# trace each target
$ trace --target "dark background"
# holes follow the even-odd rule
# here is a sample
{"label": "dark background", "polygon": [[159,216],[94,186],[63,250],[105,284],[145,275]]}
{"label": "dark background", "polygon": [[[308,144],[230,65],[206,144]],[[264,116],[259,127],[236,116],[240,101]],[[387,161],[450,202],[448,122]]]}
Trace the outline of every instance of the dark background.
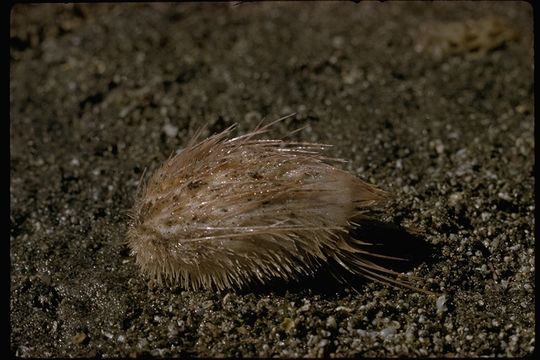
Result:
{"label": "dark background", "polygon": [[[16,5],[11,11],[10,125],[11,352],[20,356],[253,356],[524,356],[534,351],[534,203],[532,10],[525,2],[317,3],[170,4]],[[190,292],[177,287],[153,286],[141,276],[124,242],[127,218],[143,169],[151,170],[187,141],[200,126],[208,125],[207,135],[237,122],[240,134],[251,130],[262,117],[269,121],[295,111],[298,115],[275,126],[269,136],[277,138],[299,127],[307,127],[295,135],[297,139],[333,144],[328,154],[349,160],[345,168],[395,194],[380,221],[417,229],[432,251],[409,271],[445,296],[439,298],[357,279],[357,292],[326,277],[293,285],[264,286],[241,292]],[[407,242],[409,254],[421,251]]]}

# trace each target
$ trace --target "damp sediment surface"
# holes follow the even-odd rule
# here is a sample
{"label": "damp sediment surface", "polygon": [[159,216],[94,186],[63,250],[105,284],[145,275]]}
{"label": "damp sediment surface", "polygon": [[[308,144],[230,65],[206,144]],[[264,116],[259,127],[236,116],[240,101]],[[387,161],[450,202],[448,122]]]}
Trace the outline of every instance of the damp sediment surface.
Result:
{"label": "damp sediment surface", "polygon": [[[129,356],[248,356],[255,357],[340,356],[526,356],[535,351],[534,180],[532,9],[526,2],[290,3],[244,3],[238,4],[58,4],[16,5],[11,11],[10,40],[10,352],[22,357]],[[296,116],[276,125],[267,136],[277,138],[303,126],[293,139],[332,144],[329,155],[345,158],[346,169],[394,194],[394,199],[378,217],[382,223],[416,231],[421,241],[413,241],[402,232],[368,231],[364,236],[381,236],[380,243],[391,241],[411,260],[405,270],[420,278],[416,283],[439,293],[433,297],[356,278],[343,285],[323,274],[291,284],[278,282],[237,292],[195,291],[150,283],[140,274],[124,242],[128,217],[141,177],[185,144],[199,127],[207,125],[206,136],[238,122],[238,135],[252,129],[263,118],[270,120],[296,111]]]}

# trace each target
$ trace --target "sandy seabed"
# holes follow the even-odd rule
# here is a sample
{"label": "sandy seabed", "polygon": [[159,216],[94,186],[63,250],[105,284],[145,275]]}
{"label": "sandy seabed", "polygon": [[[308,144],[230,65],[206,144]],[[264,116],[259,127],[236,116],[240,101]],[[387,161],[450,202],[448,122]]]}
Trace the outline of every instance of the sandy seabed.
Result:
{"label": "sandy seabed", "polygon": [[[11,12],[10,121],[11,352],[22,357],[133,356],[248,356],[252,357],[527,356],[535,350],[534,183],[532,8],[524,2],[314,3],[246,3],[238,4],[62,4],[16,5]],[[204,124],[211,134],[238,122],[238,134],[250,130],[263,118],[270,120],[295,111],[298,115],[275,126],[268,137],[281,137],[296,128],[305,127],[295,139],[332,144],[329,154],[347,159],[346,169],[394,194],[394,199],[380,218],[385,223],[418,229],[431,252],[407,271],[444,296],[430,296],[357,279],[356,291],[326,276],[229,292],[194,292],[178,287],[152,285],[140,274],[124,242],[128,216],[143,170],[151,170],[186,142]],[[412,257],[419,250],[406,242],[402,245]]]}

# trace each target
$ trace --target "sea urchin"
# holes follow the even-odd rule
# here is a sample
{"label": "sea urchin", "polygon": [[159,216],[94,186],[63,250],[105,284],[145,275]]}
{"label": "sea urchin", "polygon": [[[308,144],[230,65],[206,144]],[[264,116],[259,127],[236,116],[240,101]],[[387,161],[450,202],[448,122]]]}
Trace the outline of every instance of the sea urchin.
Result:
{"label": "sea urchin", "polygon": [[368,257],[377,255],[366,250],[368,243],[352,238],[349,233],[355,219],[376,204],[383,202],[387,197],[387,193],[335,166],[344,160],[326,157],[321,153],[329,146],[316,143],[258,139],[274,122],[244,135],[230,138],[233,126],[202,141],[196,135],[183,150],[169,158],[149,179],[143,187],[132,211],[127,240],[130,249],[142,271],[159,282],[166,280],[177,283],[187,288],[239,288],[255,280],[263,283],[273,278],[291,279],[303,274],[312,274],[320,265],[332,260],[351,272],[375,280],[411,287],[407,280],[399,279],[399,274],[373,263]]}

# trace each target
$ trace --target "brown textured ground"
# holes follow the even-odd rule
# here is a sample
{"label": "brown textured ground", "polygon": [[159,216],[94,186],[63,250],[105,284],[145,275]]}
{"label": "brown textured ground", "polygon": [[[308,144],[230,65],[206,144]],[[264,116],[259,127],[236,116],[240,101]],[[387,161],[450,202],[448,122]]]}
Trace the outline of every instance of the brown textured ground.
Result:
{"label": "brown textured ground", "polygon": [[[532,10],[526,3],[341,3],[178,5],[17,5],[11,13],[11,137],[10,232],[11,252],[11,351],[18,356],[235,356],[524,356],[534,351],[534,204]],[[320,281],[241,292],[191,292],[176,288],[150,286],[140,275],[123,242],[127,216],[143,168],[154,166],[184,144],[198,126],[206,123],[213,132],[238,121],[240,132],[248,131],[262,116],[270,119],[295,111],[298,116],[276,127],[272,135],[279,136],[296,127],[307,126],[298,138],[334,144],[331,154],[350,159],[348,169],[397,195],[384,221],[421,228],[434,253],[411,270],[445,293],[446,304],[437,304],[436,298],[370,283],[360,285],[358,294],[346,288],[322,292]]]}

